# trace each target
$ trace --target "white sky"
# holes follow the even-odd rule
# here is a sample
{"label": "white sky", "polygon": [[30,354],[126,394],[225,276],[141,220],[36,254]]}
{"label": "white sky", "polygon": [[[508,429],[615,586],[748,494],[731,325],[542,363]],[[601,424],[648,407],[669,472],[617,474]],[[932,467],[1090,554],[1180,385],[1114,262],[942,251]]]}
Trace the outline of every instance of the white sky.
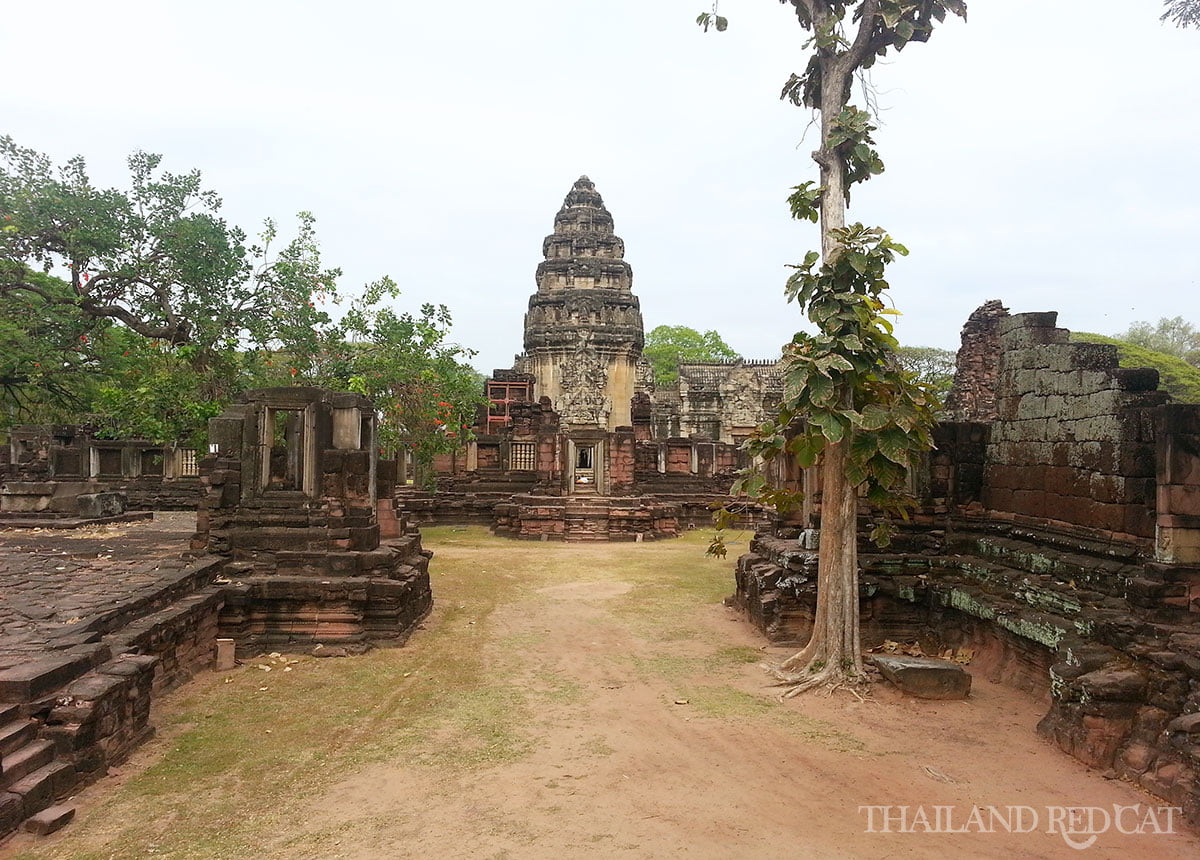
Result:
{"label": "white sky", "polygon": [[[99,184],[124,184],[124,159],[134,148],[163,153],[168,170],[199,168],[225,201],[225,216],[252,232],[269,215],[288,229],[297,210],[315,212],[326,263],[344,268],[343,292],[388,273],[400,284],[404,309],[428,301],[446,303],[454,314],[454,339],[478,350],[477,368],[507,367],[521,347],[522,320],[544,236],[571,183],[584,172],[596,182],[624,238],[646,324],[715,328],[745,357],[773,357],[803,319],[782,297],[785,267],[816,245],[815,228],[790,221],[784,200],[790,186],[816,177],[807,113],[776,98],[790,71],[803,71],[802,31],[787,8],[771,0],[722,0],[731,29],[704,36],[692,21],[709,0],[410,0],[138,2],[56,0],[10,5],[1,34],[0,131],[59,160],[82,153]],[[1113,334],[1135,320],[1181,315],[1200,325],[1200,32],[1159,24],[1160,0],[969,0],[970,23],[955,21],[874,70],[885,125],[876,135],[888,171],[857,191],[849,217],[885,227],[913,252],[890,277],[904,343],[955,348],[966,315],[985,300],[999,298],[1014,311],[1059,310],[1062,326]]]}

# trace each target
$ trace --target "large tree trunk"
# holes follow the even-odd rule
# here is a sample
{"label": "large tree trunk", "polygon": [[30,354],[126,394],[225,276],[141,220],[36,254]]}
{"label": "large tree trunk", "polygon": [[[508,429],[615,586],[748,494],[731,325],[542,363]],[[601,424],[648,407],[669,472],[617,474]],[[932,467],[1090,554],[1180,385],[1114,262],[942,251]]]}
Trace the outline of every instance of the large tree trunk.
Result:
{"label": "large tree trunk", "polygon": [[[806,647],[783,663],[775,674],[791,688],[783,695],[790,696],[819,685],[833,685],[859,681],[863,676],[859,626],[856,488],[847,481],[845,460],[852,430],[841,441],[826,447],[822,462],[822,490],[817,603],[812,635]],[[823,191],[820,210],[823,261],[831,261],[841,249],[832,231],[846,226],[845,171],[842,159],[826,147],[834,123],[846,101],[847,86],[850,70],[839,68],[838,59],[830,57],[823,68],[821,100],[821,149],[813,154],[819,166]]]}

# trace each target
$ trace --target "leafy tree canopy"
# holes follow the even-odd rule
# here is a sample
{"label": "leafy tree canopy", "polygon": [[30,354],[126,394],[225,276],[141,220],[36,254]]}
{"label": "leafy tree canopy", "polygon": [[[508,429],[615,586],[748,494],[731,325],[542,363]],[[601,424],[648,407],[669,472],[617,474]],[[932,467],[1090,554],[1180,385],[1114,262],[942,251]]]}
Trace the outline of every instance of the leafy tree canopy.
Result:
{"label": "leafy tree canopy", "polygon": [[348,339],[342,350],[343,359],[336,375],[319,379],[324,384],[334,383],[372,398],[382,415],[380,444],[391,450],[409,449],[419,465],[430,466],[435,455],[456,450],[468,439],[480,405],[484,403],[482,376],[464,362],[475,353],[447,340],[452,317],[444,305],[423,304],[418,314],[398,313],[381,302],[395,299],[400,293],[390,277],[371,284],[363,296],[351,306],[343,322]]}
{"label": "leafy tree canopy", "polygon": [[[88,317],[71,305],[57,305],[38,294],[0,294],[0,395],[5,407],[0,423],[36,415],[50,421],[61,421],[84,407],[102,364],[102,357],[97,349],[107,325]],[[54,296],[66,295],[69,287],[61,280],[36,272],[28,272],[25,276],[47,294]]]}
{"label": "leafy tree canopy", "polygon": [[939,402],[943,403],[952,385],[956,368],[956,352],[935,347],[917,346],[899,346],[896,351],[896,359],[901,367],[912,374],[917,381],[926,385]]}
{"label": "leafy tree canopy", "polygon": [[678,378],[678,364],[688,362],[723,361],[739,359],[740,355],[725,343],[717,331],[711,330],[701,333],[689,327],[660,325],[647,334],[642,354],[651,362],[654,369],[656,386],[672,386]]}
{"label": "leafy tree canopy", "polygon": [[295,237],[283,242],[274,221],[267,220],[255,243],[219,217],[220,198],[203,187],[199,172],[177,175],[160,171],[161,156],[138,152],[129,159],[130,189],[96,189],[81,157],[56,168],[47,157],[0,137],[0,427],[20,421],[98,420],[115,435],[203,447],[207,421],[244,390],[261,386],[308,384],[355,390],[375,398],[384,414],[382,438],[388,447],[409,446],[422,462],[461,443],[483,393],[478,374],[461,362],[472,353],[447,342],[451,316],[444,306],[424,305],[416,315],[390,309],[400,292],[388,278],[370,285],[338,323],[324,309],[336,300],[339,270],[323,266],[312,214],[301,212]]}
{"label": "leafy tree canopy", "polygon": [[[87,318],[117,321],[135,333],[176,346],[191,345],[204,352],[240,344],[278,345],[330,322],[313,296],[334,293],[339,270],[322,268],[311,213],[300,213],[297,236],[278,250],[276,224],[267,221],[257,244],[247,244],[244,232],[220,218],[221,198],[203,186],[199,171],[175,175],[160,169],[161,156],[138,151],[129,158],[129,190],[98,188],[91,182],[82,156],[56,168],[47,156],[20,146],[7,136],[0,138],[0,294],[35,296],[47,305],[69,306]],[[33,273],[58,274],[67,288],[51,288]]]}
{"label": "leafy tree canopy", "polygon": [[1191,323],[1187,322],[1180,316],[1172,318],[1161,318],[1154,324],[1142,321],[1133,323],[1125,332],[1116,335],[1116,339],[1153,351],[1177,357],[1193,365],[1200,365],[1200,334]]}
{"label": "leafy tree canopy", "polygon": [[1200,0],[1164,0],[1165,10],[1160,19],[1164,21],[1170,21],[1181,27],[1200,27]]}

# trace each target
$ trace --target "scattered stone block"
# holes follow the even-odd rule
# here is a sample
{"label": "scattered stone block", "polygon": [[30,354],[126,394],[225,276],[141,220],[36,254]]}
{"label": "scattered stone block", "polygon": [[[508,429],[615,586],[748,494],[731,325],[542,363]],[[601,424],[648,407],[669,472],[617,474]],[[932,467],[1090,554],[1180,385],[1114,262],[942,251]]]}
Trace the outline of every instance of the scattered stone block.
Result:
{"label": "scattered stone block", "polygon": [[905,693],[921,698],[943,700],[968,698],[971,687],[971,676],[961,665],[936,658],[886,654],[872,654],[868,657],[885,678]]}
{"label": "scattered stone block", "polygon": [[49,807],[55,799],[73,784],[75,773],[74,767],[66,762],[54,762],[29,774],[11,785],[8,790],[22,797],[26,814]]}
{"label": "scattered stone block", "polygon": [[1181,732],[1191,734],[1200,734],[1200,713],[1192,713],[1176,718],[1169,723],[1166,730],[1169,732]]}
{"label": "scattered stone block", "polygon": [[216,641],[216,648],[215,669],[218,671],[225,671],[233,669],[236,665],[235,652],[235,640],[231,638],[218,638]]}
{"label": "scattered stone block", "polygon": [[78,515],[83,518],[99,518],[119,515],[125,513],[127,506],[127,498],[124,493],[110,492],[80,494],[77,498]]}
{"label": "scattered stone block", "polygon": [[25,821],[23,829],[38,835],[48,835],[60,829],[72,820],[75,814],[75,807],[62,805],[56,805],[43,810]]}

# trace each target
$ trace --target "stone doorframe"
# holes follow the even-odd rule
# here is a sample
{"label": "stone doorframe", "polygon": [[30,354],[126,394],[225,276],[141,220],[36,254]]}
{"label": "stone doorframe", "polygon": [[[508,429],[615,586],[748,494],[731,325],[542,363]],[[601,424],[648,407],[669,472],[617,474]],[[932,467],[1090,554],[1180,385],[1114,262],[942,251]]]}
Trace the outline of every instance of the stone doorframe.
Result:
{"label": "stone doorframe", "polygon": [[[577,437],[571,436],[567,438],[566,465],[565,473],[567,494],[596,494],[603,495],[607,493],[606,451],[605,438],[603,434],[590,435]],[[591,452],[591,470],[581,465],[581,453]]]}

